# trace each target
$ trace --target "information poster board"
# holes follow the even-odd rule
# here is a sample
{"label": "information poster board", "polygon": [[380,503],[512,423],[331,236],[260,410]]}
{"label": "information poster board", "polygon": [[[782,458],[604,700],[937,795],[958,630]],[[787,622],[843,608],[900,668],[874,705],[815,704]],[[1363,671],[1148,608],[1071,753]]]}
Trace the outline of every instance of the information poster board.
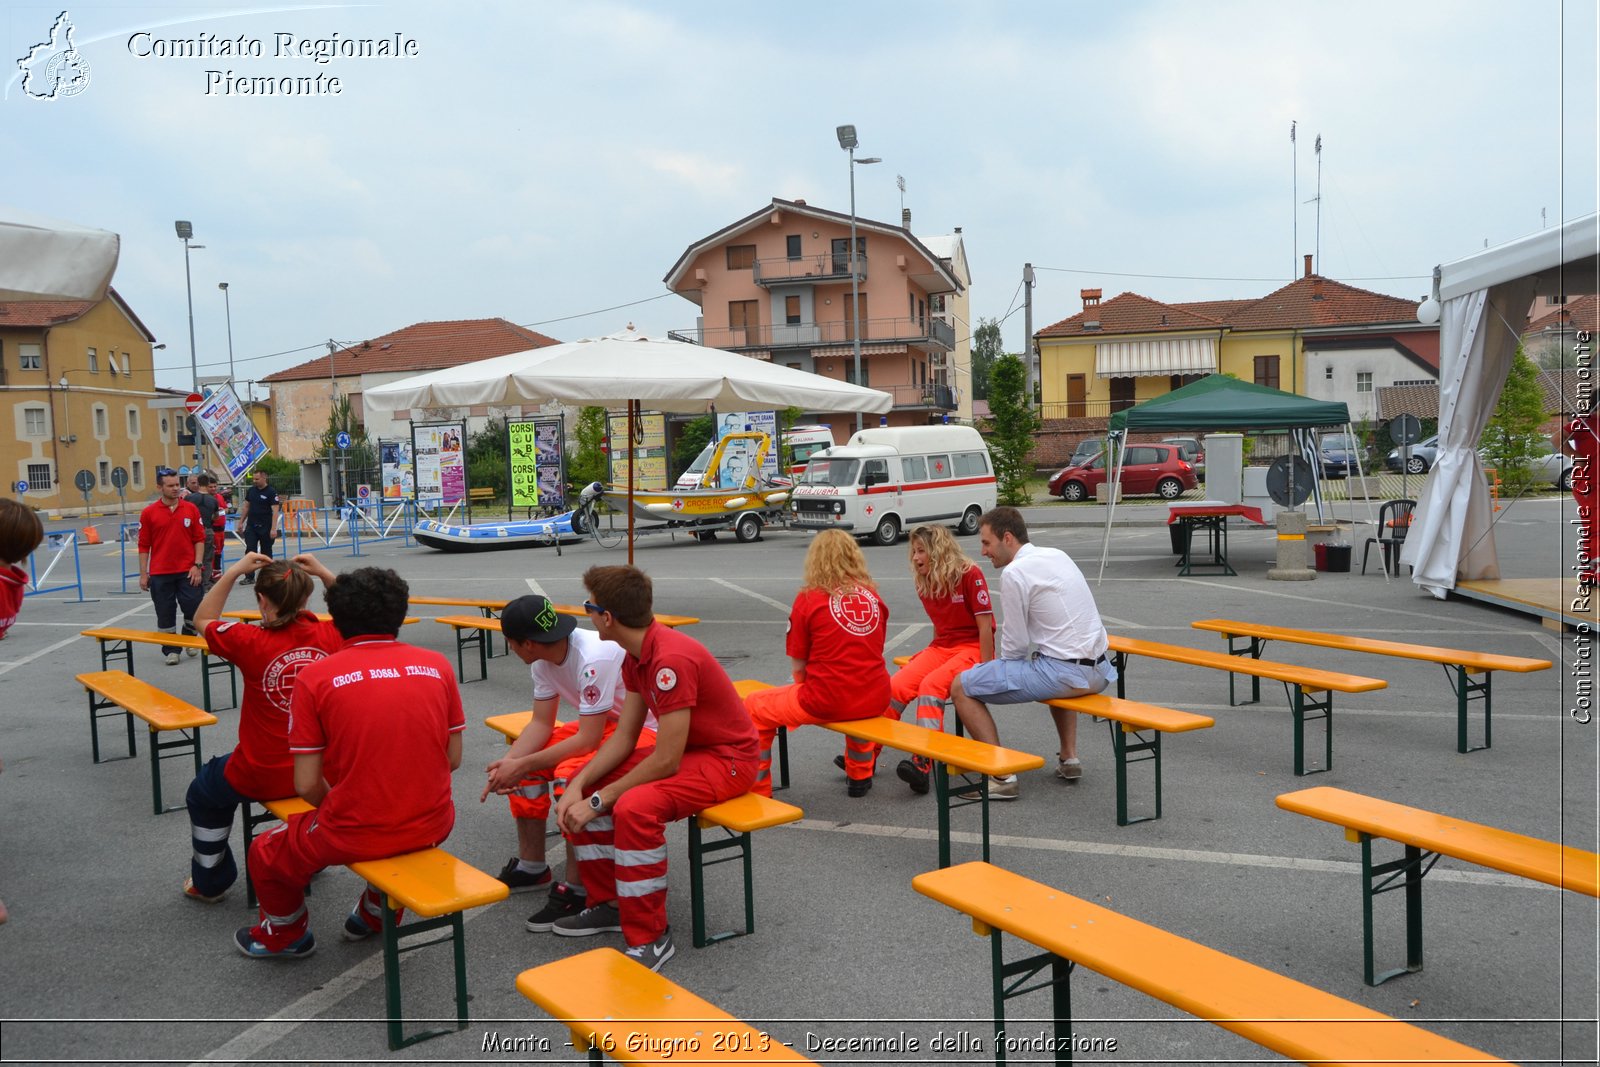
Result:
{"label": "information poster board", "polygon": [[424,507],[453,506],[464,501],[466,496],[465,443],[465,426],[462,422],[413,425],[414,478],[418,504]]}
{"label": "information poster board", "polygon": [[267,454],[268,448],[230,385],[213,387],[194,415],[228,472],[231,481],[238,481]]}
{"label": "information poster board", "polygon": [[507,423],[510,497],[512,507],[542,507],[560,510],[566,507],[564,448],[564,420],[558,417]]}
{"label": "information poster board", "polygon": [[622,486],[628,485],[631,463],[637,457],[637,477],[632,483],[636,488],[651,489],[663,489],[668,488],[665,422],[665,416],[659,412],[647,412],[637,417],[636,423],[643,430],[638,442],[629,441],[627,416],[625,412],[608,414],[610,477],[611,484]]}
{"label": "information poster board", "polygon": [[[716,420],[716,436],[719,441],[730,434],[751,431],[766,432],[771,442],[761,464],[760,480],[771,482],[778,474],[777,455],[778,445],[776,413],[772,411],[718,413]],[[750,461],[757,450],[756,442],[746,440],[731,443],[725,450],[719,467],[717,488],[730,489],[742,487],[749,472]]]}
{"label": "information poster board", "polygon": [[413,446],[411,441],[393,441],[380,439],[378,443],[381,473],[381,496],[385,502],[396,502],[413,499],[415,495],[416,483],[413,462]]}

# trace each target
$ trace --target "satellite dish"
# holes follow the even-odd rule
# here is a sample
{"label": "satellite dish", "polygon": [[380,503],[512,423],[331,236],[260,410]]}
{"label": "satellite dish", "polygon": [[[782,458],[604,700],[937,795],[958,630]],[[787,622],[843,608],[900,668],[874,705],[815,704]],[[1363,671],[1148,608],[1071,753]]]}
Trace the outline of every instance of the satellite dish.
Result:
{"label": "satellite dish", "polygon": [[1266,486],[1269,497],[1278,505],[1284,507],[1295,507],[1302,503],[1310,496],[1315,476],[1310,464],[1304,457],[1297,455],[1286,455],[1277,458],[1268,468]]}

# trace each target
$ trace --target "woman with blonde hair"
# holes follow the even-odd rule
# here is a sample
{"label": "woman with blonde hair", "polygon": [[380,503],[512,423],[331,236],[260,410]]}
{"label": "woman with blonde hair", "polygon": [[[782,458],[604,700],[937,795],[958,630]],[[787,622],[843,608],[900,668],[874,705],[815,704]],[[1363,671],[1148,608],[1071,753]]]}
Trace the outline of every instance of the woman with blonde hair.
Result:
{"label": "woman with blonde hair", "polygon": [[[755,692],[745,700],[759,735],[760,762],[754,792],[771,796],[771,748],[778,727],[867,718],[882,713],[891,692],[883,656],[889,610],[879,597],[862,554],[853,537],[841,530],[828,530],[817,534],[805,558],[802,585],[791,607],[786,643],[794,684]],[[848,795],[861,798],[872,786],[870,764],[858,774],[849,769]]]}
{"label": "woman with blonde hair", "polygon": [[[891,677],[891,698],[884,716],[899,719],[907,707],[911,705],[917,726],[943,731],[944,707],[954,678],[969,667],[994,658],[994,616],[989,590],[980,568],[965,555],[948,527],[922,524],[909,534],[909,560],[917,593],[934,628],[933,641]],[[879,746],[847,738],[846,755],[835,759],[849,774],[853,765],[872,775]],[[931,761],[916,756],[899,762],[896,773],[918,795],[928,793]]]}
{"label": "woman with blonde hair", "polygon": [[[250,801],[294,797],[293,762],[288,743],[290,701],[299,670],[341,648],[344,640],[332,623],[320,620],[305,608],[314,589],[313,575],[327,588],[337,577],[309,553],[284,562],[260,553],[248,553],[224,572],[196,610],[195,627],[206,639],[210,652],[238,666],[246,689],[240,709],[239,741],[232,753],[209,760],[189,785],[186,801],[191,823],[192,846],[191,873],[182,886],[185,897],[210,903],[220,900],[237,877],[237,866],[228,843],[235,809]],[[255,600],[261,616],[260,626],[220,618],[235,583],[245,576],[253,577]]]}

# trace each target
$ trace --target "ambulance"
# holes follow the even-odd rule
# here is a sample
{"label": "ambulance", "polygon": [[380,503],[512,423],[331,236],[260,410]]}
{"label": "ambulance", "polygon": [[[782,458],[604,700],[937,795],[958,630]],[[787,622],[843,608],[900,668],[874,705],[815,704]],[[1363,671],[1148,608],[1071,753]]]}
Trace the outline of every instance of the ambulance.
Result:
{"label": "ambulance", "polygon": [[980,515],[996,506],[996,482],[992,460],[979,432],[970,427],[953,426],[873,427],[857,431],[847,443],[815,452],[792,492],[794,528],[814,530],[841,529],[879,545],[893,545],[910,527],[929,522],[951,522],[959,534],[975,534]]}
{"label": "ambulance", "polygon": [[789,449],[790,462],[789,477],[798,478],[804,471],[810,459],[816,452],[834,445],[834,440],[831,428],[825,425],[801,425],[792,427],[782,435],[783,444]]}

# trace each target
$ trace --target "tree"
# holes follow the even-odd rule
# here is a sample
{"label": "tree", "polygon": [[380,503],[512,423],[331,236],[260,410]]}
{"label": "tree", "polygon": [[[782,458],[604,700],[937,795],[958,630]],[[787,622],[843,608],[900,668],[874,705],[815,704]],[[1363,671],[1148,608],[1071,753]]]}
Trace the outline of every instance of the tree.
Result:
{"label": "tree", "polygon": [[489,418],[482,430],[471,435],[466,454],[468,485],[474,488],[493,488],[497,497],[503,497],[507,491],[508,466],[507,445],[507,420],[502,415]]}
{"label": "tree", "polygon": [[1480,441],[1487,465],[1497,469],[1503,485],[1512,492],[1523,491],[1532,482],[1531,461],[1541,437],[1539,430],[1545,418],[1543,391],[1539,383],[1537,369],[1519,344],[1495,410]]}
{"label": "tree", "polygon": [[715,433],[715,418],[708,413],[689,421],[681,427],[672,452],[673,479],[689,467],[705,446],[712,441]]}
{"label": "tree", "polygon": [[1027,380],[1025,364],[1019,356],[1005,354],[994,359],[990,372],[988,446],[995,465],[999,503],[1017,506],[1030,504],[1033,500],[1027,483],[1032,472],[1027,461],[1039,423],[1035,408],[1026,400]]}
{"label": "tree", "polygon": [[569,481],[574,485],[581,487],[596,481],[604,483],[608,477],[607,456],[602,446],[605,440],[607,429],[606,410],[601,407],[588,406],[580,409],[575,431],[577,446],[576,453],[568,460],[567,471]]}
{"label": "tree", "polygon": [[990,318],[980,318],[978,327],[972,336],[971,355],[971,384],[972,394],[975,399],[989,399],[992,367],[996,358],[1004,354],[1000,328],[997,320]]}
{"label": "tree", "polygon": [[[341,394],[330,410],[328,422],[314,450],[314,457],[320,459],[333,458],[335,463],[335,500],[341,500],[348,495],[353,495],[355,485],[364,479],[374,480],[378,478],[378,456],[363,424],[354,418],[349,394]],[[349,449],[340,450],[337,445],[337,437],[342,432],[348,433],[351,441]]]}

